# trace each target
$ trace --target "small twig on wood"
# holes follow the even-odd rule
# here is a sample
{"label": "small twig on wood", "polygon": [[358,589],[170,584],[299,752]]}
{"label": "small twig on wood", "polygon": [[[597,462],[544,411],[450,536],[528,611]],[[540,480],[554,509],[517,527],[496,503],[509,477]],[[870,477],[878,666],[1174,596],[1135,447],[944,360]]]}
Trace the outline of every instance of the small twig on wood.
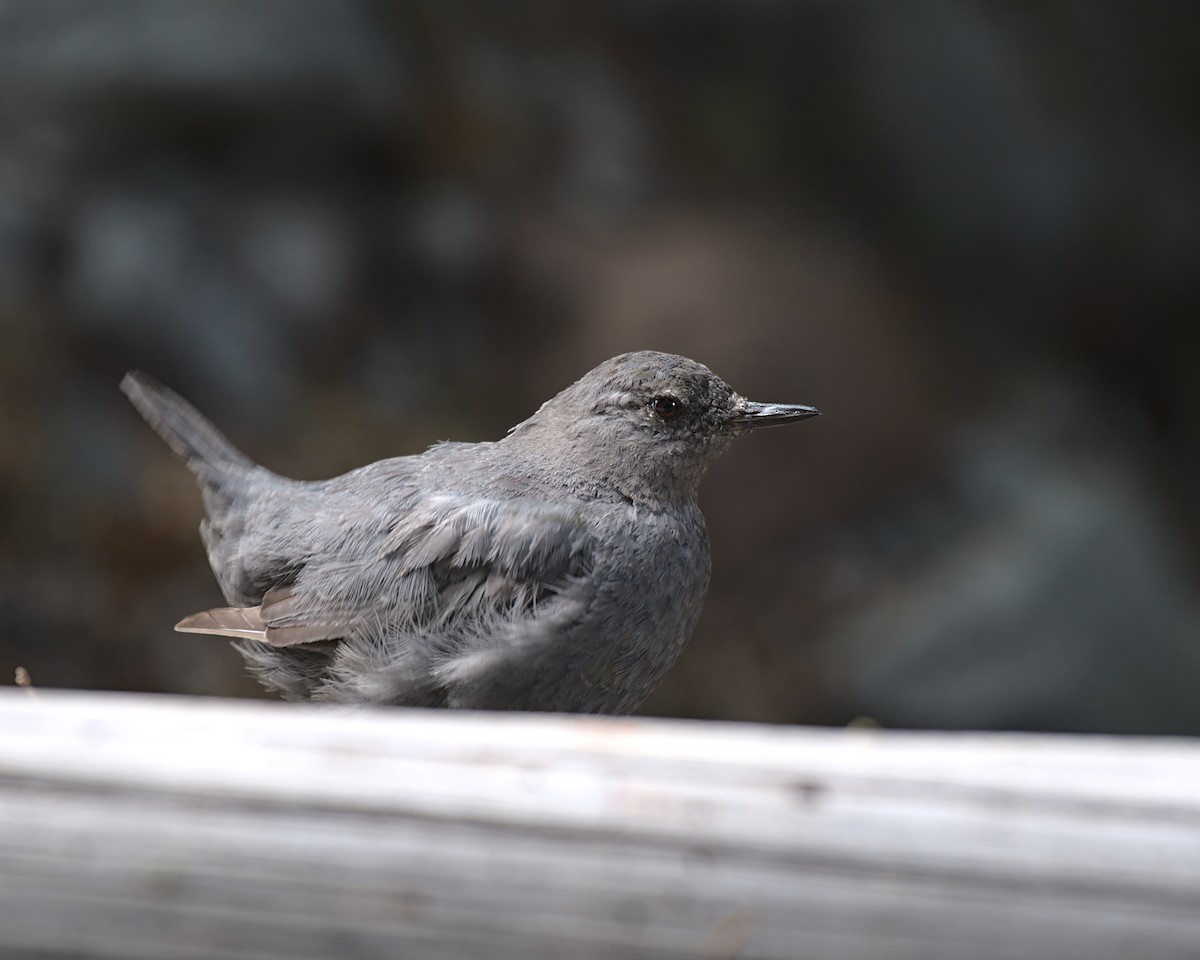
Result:
{"label": "small twig on wood", "polygon": [[25,690],[28,695],[33,699],[38,699],[38,695],[36,690],[33,685],[32,679],[27,669],[22,666],[18,666],[15,670],[14,680],[15,684]]}

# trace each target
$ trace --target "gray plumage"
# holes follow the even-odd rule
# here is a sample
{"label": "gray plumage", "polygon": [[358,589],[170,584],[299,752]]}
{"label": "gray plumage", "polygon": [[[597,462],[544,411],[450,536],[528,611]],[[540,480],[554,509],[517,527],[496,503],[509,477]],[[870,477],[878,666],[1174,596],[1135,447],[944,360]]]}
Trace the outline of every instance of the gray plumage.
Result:
{"label": "gray plumage", "polygon": [[560,393],[497,442],[439,444],[420,455],[380,461],[323,482],[299,482],[276,475],[246,458],[182,398],[140,372],[129,373],[120,385],[133,404],[197,476],[207,513],[200,531],[228,606],[181,620],[177,630],[236,637],[236,645],[262,683],[291,699],[445,707],[623,713],[642,703],[677,657],[696,624],[708,583],[710,566],[706,528],[695,498],[702,474],[737,435],[754,426],[800,420],[817,414],[812,407],[752,403],[694,360],[644,351],[608,360]]}

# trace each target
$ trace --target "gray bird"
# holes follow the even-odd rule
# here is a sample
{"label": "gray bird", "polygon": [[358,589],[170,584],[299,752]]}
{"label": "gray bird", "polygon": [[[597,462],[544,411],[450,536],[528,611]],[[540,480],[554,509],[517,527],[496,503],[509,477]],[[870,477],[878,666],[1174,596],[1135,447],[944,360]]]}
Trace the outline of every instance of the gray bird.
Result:
{"label": "gray bird", "polygon": [[818,414],[814,407],[749,402],[698,362],[665,353],[639,352],[620,355],[598,366],[496,442],[437,444],[423,454],[379,461],[326,481],[298,482],[267,471],[234,448],[208,420],[173,392],[138,371],[127,374],[120,386],[137,409],[198,477],[207,516],[199,527],[212,568],[230,606],[187,616],[175,629],[231,637],[259,681],[289,699],[436,707],[626,713],[645,700],[680,653],[697,621],[711,572],[707,531],[695,494],[708,465],[739,435],[755,427],[799,421]]}

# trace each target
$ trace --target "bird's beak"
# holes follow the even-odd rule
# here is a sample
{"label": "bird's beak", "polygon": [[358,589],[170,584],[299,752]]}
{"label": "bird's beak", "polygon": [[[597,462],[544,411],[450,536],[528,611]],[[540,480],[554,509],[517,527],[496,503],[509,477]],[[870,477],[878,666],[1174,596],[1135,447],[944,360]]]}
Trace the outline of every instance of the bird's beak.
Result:
{"label": "bird's beak", "polygon": [[790,423],[818,416],[820,412],[815,407],[802,405],[763,403],[741,400],[738,404],[733,417],[734,424],[747,429]]}

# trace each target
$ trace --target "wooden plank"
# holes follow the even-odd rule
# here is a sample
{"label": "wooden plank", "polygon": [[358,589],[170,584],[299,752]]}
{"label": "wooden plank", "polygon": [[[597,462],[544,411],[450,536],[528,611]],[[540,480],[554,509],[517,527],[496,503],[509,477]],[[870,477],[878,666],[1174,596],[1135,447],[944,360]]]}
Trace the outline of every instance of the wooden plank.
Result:
{"label": "wooden plank", "polygon": [[367,710],[178,698],[40,691],[36,700],[14,689],[0,691],[0,955],[105,958],[511,957],[906,958],[1194,958],[1200,955],[1200,744],[1188,741],[843,731],[635,719]]}

